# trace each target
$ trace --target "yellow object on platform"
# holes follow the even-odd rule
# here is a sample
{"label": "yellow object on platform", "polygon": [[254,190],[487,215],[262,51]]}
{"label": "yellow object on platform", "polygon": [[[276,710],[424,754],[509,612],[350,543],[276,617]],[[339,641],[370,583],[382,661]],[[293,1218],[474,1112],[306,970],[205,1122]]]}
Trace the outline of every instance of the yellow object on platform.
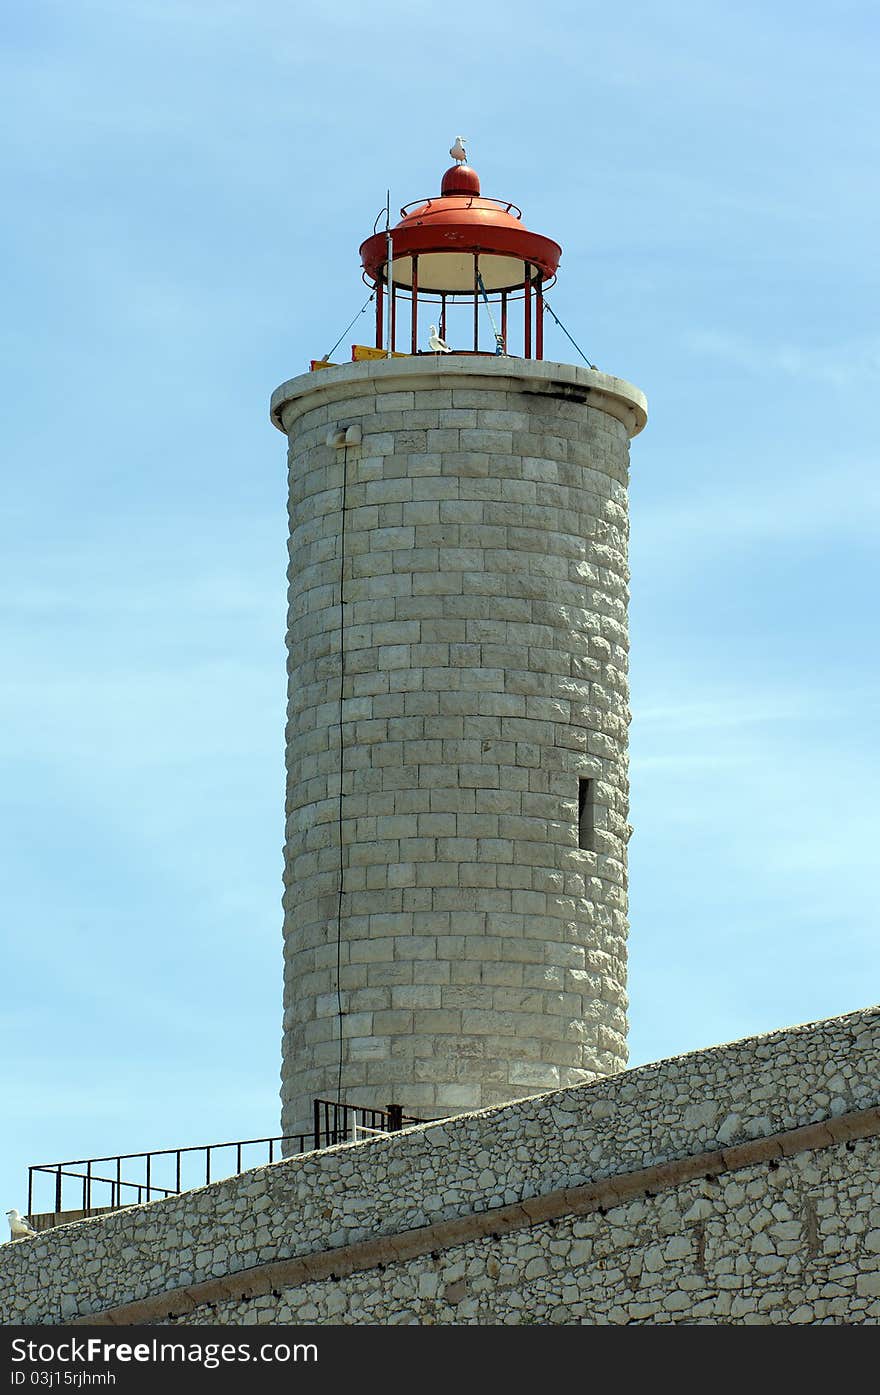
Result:
{"label": "yellow object on platform", "polygon": [[[369,346],[359,345],[352,345],[352,361],[373,360],[387,358],[386,350]],[[410,355],[395,351],[391,357],[406,357]]]}

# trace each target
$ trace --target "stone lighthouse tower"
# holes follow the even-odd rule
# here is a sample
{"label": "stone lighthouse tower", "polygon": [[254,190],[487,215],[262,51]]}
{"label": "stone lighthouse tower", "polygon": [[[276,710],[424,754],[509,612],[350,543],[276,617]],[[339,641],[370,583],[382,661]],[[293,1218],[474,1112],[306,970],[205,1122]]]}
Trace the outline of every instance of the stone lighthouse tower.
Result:
{"label": "stone lighthouse tower", "polygon": [[627,491],[629,440],[646,424],[646,399],[633,385],[593,369],[543,360],[544,292],[555,276],[562,250],[555,242],[527,230],[515,205],[482,196],[476,171],[460,162],[444,174],[440,194],[406,207],[397,226],[369,237],[360,248],[365,279],[376,289],[375,345],[353,349],[353,360],[284,382],[272,396],[271,419],[289,440],[290,561],[285,897],[284,1131],[309,1128],[314,1096],[382,1108],[392,1101],[425,1118],[460,1112],[616,1072],[626,1062],[627,634]]}

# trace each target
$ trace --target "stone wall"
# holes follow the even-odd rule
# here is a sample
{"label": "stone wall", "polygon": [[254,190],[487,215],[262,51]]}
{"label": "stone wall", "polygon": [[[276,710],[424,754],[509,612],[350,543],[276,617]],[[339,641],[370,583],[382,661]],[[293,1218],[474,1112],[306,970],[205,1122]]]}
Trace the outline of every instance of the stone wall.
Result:
{"label": "stone wall", "polygon": [[75,1224],[0,1249],[3,1322],[54,1323],[79,1317],[120,1323],[429,1322],[868,1322],[880,1321],[880,1010],[875,1009],[713,1049],[381,1139],[286,1160],[166,1201]]}
{"label": "stone wall", "polygon": [[243,1298],[219,1291],[174,1318],[179,1324],[457,1324],[798,1323],[880,1322],[880,1139],[806,1151],[769,1169],[767,1162],[678,1186],[650,1198],[604,1207],[601,1215],[563,1216],[503,1236],[493,1235],[399,1263],[388,1254],[383,1267],[298,1284]]}
{"label": "stone wall", "polygon": [[[392,1101],[433,1118],[618,1071],[626,1062],[627,654],[627,493],[629,436],[644,424],[644,398],[635,388],[599,373],[556,364],[450,356],[353,364],[294,379],[274,394],[274,418],[290,438],[289,678],[285,879],[284,1131],[308,1129],[313,1096],[337,1097],[341,1028],[343,1088],[347,1102],[382,1107]],[[579,779],[591,780],[590,834],[579,839]],[[353,425],[358,443],[338,448],[327,434]]]}

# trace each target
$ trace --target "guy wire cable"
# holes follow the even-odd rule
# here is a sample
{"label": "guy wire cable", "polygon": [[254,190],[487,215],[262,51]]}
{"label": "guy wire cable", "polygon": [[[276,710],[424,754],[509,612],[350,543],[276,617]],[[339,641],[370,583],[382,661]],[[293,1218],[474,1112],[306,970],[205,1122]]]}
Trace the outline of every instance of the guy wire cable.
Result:
{"label": "guy wire cable", "polygon": [[590,368],[596,370],[596,365],[589,360],[560,320],[544,296],[544,306],[549,312],[554,321],[570,341],[584,361]]}
{"label": "guy wire cable", "polygon": [[346,327],[333,346],[323,357],[322,362],[327,362],[336,349],[353,326],[360,317],[366,310],[376,295],[374,290],[365,303]]}

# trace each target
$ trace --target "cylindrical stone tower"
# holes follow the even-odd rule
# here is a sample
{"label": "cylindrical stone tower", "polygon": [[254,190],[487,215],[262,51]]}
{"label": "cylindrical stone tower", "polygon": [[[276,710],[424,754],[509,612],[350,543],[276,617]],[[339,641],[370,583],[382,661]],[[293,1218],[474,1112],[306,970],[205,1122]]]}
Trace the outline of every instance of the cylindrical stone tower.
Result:
{"label": "cylindrical stone tower", "polygon": [[308,1129],[315,1096],[382,1108],[392,1102],[425,1118],[460,1112],[616,1072],[626,1063],[627,627],[627,443],[646,423],[645,400],[637,388],[598,371],[524,357],[452,352],[376,358],[313,372],[284,383],[272,398],[272,419],[290,439],[289,684],[285,872],[284,1132]]}

